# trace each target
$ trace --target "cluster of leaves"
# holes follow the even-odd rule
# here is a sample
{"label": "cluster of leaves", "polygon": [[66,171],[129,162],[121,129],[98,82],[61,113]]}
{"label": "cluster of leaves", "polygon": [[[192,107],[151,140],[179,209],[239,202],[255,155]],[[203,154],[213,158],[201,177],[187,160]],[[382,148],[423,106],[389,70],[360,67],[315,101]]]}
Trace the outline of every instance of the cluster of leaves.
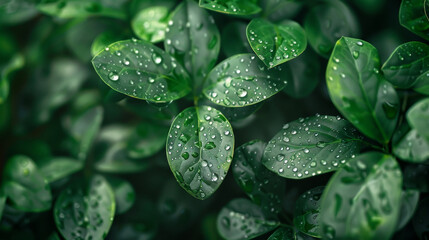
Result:
{"label": "cluster of leaves", "polygon": [[[428,207],[429,131],[426,125],[429,120],[429,46],[420,39],[429,40],[428,3],[424,0],[403,0],[400,5],[392,6],[385,1],[293,0],[89,0],[9,0],[0,6],[0,130],[2,137],[2,181],[0,187],[0,237],[11,239],[166,239],[186,237],[192,239],[353,239],[428,238]],[[372,26],[375,18],[398,19],[401,26],[391,25],[390,19],[382,28]]]}

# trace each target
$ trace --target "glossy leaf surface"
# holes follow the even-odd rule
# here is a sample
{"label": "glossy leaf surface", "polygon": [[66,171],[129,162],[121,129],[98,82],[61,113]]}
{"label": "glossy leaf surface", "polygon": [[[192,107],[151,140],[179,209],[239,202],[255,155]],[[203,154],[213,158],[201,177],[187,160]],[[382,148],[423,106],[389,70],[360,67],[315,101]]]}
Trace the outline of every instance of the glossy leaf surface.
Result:
{"label": "glossy leaf surface", "polygon": [[408,1],[403,0],[401,3],[399,13],[399,21],[401,25],[417,35],[429,41],[429,21],[427,17],[425,12],[428,8],[429,4],[426,0],[406,0]]}
{"label": "glossy leaf surface", "polygon": [[413,86],[413,90],[417,92],[422,94],[429,95],[429,70],[428,70],[416,78],[416,81],[414,85]]}
{"label": "glossy leaf surface", "polygon": [[168,55],[161,49],[144,41],[132,40],[127,40],[114,43],[94,57],[92,61],[94,68],[103,81],[114,90],[132,97],[147,100],[154,102],[165,102],[175,100],[184,96],[190,92],[190,79],[184,68],[173,58]]}
{"label": "glossy leaf surface", "polygon": [[263,163],[268,169],[283,177],[295,179],[311,177],[316,175],[334,171],[342,166],[351,158],[358,154],[362,143],[362,138],[357,131],[347,120],[332,116],[322,116],[318,115],[314,117],[301,118],[290,123],[284,125],[283,129],[274,136],[265,149]]}
{"label": "glossy leaf surface", "polygon": [[250,15],[255,14],[261,11],[261,9],[257,4],[257,0],[199,0],[199,5],[204,8],[206,8],[210,10],[228,14],[237,15]]}
{"label": "glossy leaf surface", "polygon": [[211,107],[205,106],[193,107],[188,108],[183,111],[174,119],[169,132],[166,146],[168,162],[173,173],[180,185],[191,195],[199,199],[206,199],[214,193],[223,181],[230,166],[234,150],[234,138],[233,131],[230,124],[221,112]]}
{"label": "glossy leaf surface", "polygon": [[408,110],[407,114],[407,118],[408,122],[412,128],[416,129],[419,135],[426,139],[427,143],[429,143],[429,129],[427,125],[427,120],[429,117],[429,98],[424,98],[426,99],[421,100],[415,104]]}
{"label": "glossy leaf surface", "polygon": [[320,212],[320,219],[323,238],[330,239],[389,239],[396,229],[401,204],[402,186],[402,174],[396,161],[393,157],[376,152],[370,152],[358,156],[353,160],[349,162],[341,169],[336,172],[329,182],[322,196]]}
{"label": "glossy leaf surface", "polygon": [[393,147],[393,153],[399,158],[406,161],[416,163],[420,163],[426,161],[429,157],[429,142],[427,141],[418,134],[417,130],[412,129],[396,144]]}
{"label": "glossy leaf surface", "polygon": [[370,43],[357,39],[343,37],[337,42],[329,61],[326,72],[326,79],[329,92],[332,101],[338,110],[357,128],[364,134],[370,138],[382,143],[387,143],[392,135],[395,128],[398,117],[399,100],[396,92],[392,85],[386,81],[380,71],[380,62],[377,51]]}
{"label": "glossy leaf surface", "polygon": [[320,201],[323,191],[325,187],[321,186],[309,190],[300,195],[295,204],[295,209],[293,222],[296,227],[302,232],[313,237],[320,238],[320,234],[321,232],[319,220]]}
{"label": "glossy leaf surface", "polygon": [[138,13],[133,19],[131,25],[134,32],[138,37],[142,39],[153,43],[158,42],[164,40],[165,36],[165,31],[167,27],[167,22],[169,15],[169,11],[167,7],[159,6],[155,6],[153,7],[145,8]]}
{"label": "glossy leaf surface", "polygon": [[258,18],[251,21],[247,27],[247,38],[253,50],[256,54],[264,63],[267,67],[271,68],[293,59],[301,54],[307,48],[307,40],[304,29],[296,22],[292,21],[284,21],[279,24],[274,24],[266,20]]}

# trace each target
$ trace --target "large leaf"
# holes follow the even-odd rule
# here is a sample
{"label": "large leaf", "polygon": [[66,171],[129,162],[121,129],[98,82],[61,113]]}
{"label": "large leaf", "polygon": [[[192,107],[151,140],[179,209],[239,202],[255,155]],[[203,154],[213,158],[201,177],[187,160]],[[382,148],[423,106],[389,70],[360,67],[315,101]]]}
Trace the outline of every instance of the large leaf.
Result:
{"label": "large leaf", "polygon": [[288,81],[291,77],[290,71],[288,67],[281,66],[271,69],[267,69],[263,63],[253,54],[240,54],[229,58],[217,65],[208,75],[203,92],[206,97],[216,104],[228,107],[240,107],[255,104],[265,100],[280,91],[286,86]]}
{"label": "large leaf", "polygon": [[356,39],[343,37],[337,42],[329,61],[326,72],[326,79],[329,92],[332,101],[339,111],[354,125],[364,134],[370,138],[384,144],[388,143],[395,129],[398,116],[399,100],[396,92],[392,85],[386,81],[380,71],[380,62],[377,51],[370,43]]}
{"label": "large leaf", "polygon": [[257,237],[276,228],[280,224],[277,220],[270,219],[266,216],[260,207],[246,199],[234,199],[224,207],[223,207],[218,216],[217,221],[218,230],[222,237],[229,240],[250,239]]}
{"label": "large leaf", "polygon": [[429,129],[427,125],[428,124],[429,114],[429,98],[424,98],[426,99],[421,100],[415,104],[408,110],[407,114],[407,118],[408,122],[412,128],[416,129],[418,133],[421,137],[425,138],[427,142],[428,145],[429,143]]}
{"label": "large leaf", "polygon": [[31,159],[25,156],[17,155],[8,160],[5,166],[3,174],[3,186],[5,195],[10,199],[13,205],[12,206],[21,211],[34,212],[38,212],[48,210],[51,206],[52,197],[48,182]]}
{"label": "large leaf", "polygon": [[399,21],[401,25],[424,39],[429,40],[429,21],[426,14],[425,9],[426,11],[429,5],[429,2],[425,0],[403,0],[400,7],[399,14]]}
{"label": "large leaf", "polygon": [[147,41],[155,43],[164,40],[165,36],[165,31],[167,27],[167,22],[169,15],[169,8],[162,6],[154,6],[147,8],[143,9],[133,18],[132,23],[132,28],[135,34],[140,38]]}
{"label": "large leaf", "polygon": [[417,92],[422,94],[429,95],[429,70],[417,77],[414,85],[413,86],[413,90]]}
{"label": "large leaf", "polygon": [[178,99],[184,96],[190,92],[190,79],[184,68],[173,58],[168,55],[161,49],[144,41],[132,40],[126,40],[109,45],[106,49],[93,58],[92,62],[96,71],[103,81],[114,90],[132,97],[157,102],[165,102]]}
{"label": "large leaf", "polygon": [[395,229],[399,230],[403,228],[411,219],[416,211],[419,198],[420,195],[418,191],[414,190],[404,190],[402,193],[401,203],[401,207],[400,216],[397,224],[397,228]]}
{"label": "large leaf", "polygon": [[362,143],[362,138],[357,131],[348,121],[339,117],[318,115],[314,117],[302,118],[285,125],[282,130],[275,135],[269,142],[264,153],[263,164],[270,170],[285,178],[290,178],[294,179],[305,178],[329,172],[334,171],[341,167],[351,158],[358,154]]}
{"label": "large leaf", "polygon": [[237,15],[250,15],[255,14],[261,11],[262,10],[257,4],[257,0],[199,0],[199,5],[204,8],[206,8],[210,10],[228,14]]}
{"label": "large leaf", "polygon": [[416,233],[420,240],[423,240],[427,239],[427,235],[429,231],[429,216],[427,213],[429,210],[428,208],[429,204],[429,198],[425,197],[427,198],[422,199],[418,205],[418,207],[412,221],[413,221],[413,226]]}
{"label": "large leaf", "polygon": [[358,156],[353,160],[349,162],[341,169],[336,172],[329,182],[322,196],[320,208],[320,218],[322,233],[322,237],[328,239],[389,239],[395,231],[399,215],[401,205],[402,185],[402,177],[401,172],[397,163],[393,157],[376,152],[370,152]]}
{"label": "large leaf", "polygon": [[186,0],[175,9],[168,23],[164,44],[167,53],[176,58],[188,71],[193,79],[194,85],[194,89],[198,89],[201,85],[204,79],[215,64],[217,59],[220,47],[220,35],[214,20],[204,9],[199,7],[198,4],[191,0]]}
{"label": "large leaf", "polygon": [[411,88],[416,82],[417,78],[421,75],[423,71],[429,70],[429,46],[423,43],[414,41],[403,44],[396,48],[387,61],[383,64],[382,69],[383,73],[387,80],[397,87],[402,88]]}
{"label": "large leaf", "polygon": [[56,201],[53,212],[56,226],[62,236],[66,239],[104,239],[112,223],[115,211],[115,204],[114,195],[109,185],[103,177],[99,175],[95,175],[88,182],[84,181],[66,188],[61,192]]}
{"label": "large leaf", "polygon": [[300,195],[295,204],[294,218],[293,221],[294,225],[302,232],[314,237],[319,238],[321,237],[320,234],[321,231],[319,222],[319,218],[320,202],[321,196],[325,187],[321,186],[309,190]]}
{"label": "large leaf", "polygon": [[262,164],[262,156],[266,145],[267,144],[259,140],[254,140],[243,145],[236,149],[234,155],[234,162],[232,169],[234,178],[237,183],[252,200],[252,201],[258,205],[267,213],[279,213],[282,208],[282,201],[285,188],[285,181],[266,169]]}
{"label": "large leaf", "polygon": [[40,169],[41,174],[45,177],[48,182],[50,183],[68,176],[82,169],[83,167],[83,162],[78,160],[65,157],[54,157],[45,162],[41,164]]}
{"label": "large leaf", "polygon": [[420,163],[426,161],[429,157],[429,142],[420,136],[417,130],[413,129],[403,136],[397,144],[393,145],[393,153],[399,158],[406,161],[416,163]]}
{"label": "large leaf", "polygon": [[345,4],[338,0],[334,0],[330,1],[322,1],[319,3],[314,5],[307,14],[305,18],[304,25],[305,30],[310,45],[317,53],[324,57],[328,58],[337,40],[342,36],[355,37],[358,35],[359,31],[358,23],[354,15],[349,8]]}
{"label": "large leaf", "polygon": [[284,21],[279,24],[275,24],[263,19],[259,18],[251,21],[247,27],[247,38],[253,50],[259,58],[263,61],[265,65],[271,68],[293,59],[302,53],[307,48],[307,40],[304,29],[296,22],[292,21]]}
{"label": "large leaf", "polygon": [[234,150],[234,138],[233,131],[229,123],[222,113],[212,107],[204,106],[198,107],[191,107],[184,110],[174,119],[169,132],[166,145],[168,162],[173,173],[180,185],[191,195],[198,199],[206,199],[214,193],[223,181],[230,166]]}

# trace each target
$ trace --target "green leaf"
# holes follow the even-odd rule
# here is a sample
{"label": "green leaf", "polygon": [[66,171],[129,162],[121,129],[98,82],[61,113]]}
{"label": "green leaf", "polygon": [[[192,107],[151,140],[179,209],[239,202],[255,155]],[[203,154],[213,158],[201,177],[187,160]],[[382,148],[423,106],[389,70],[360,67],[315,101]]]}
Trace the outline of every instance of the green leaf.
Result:
{"label": "green leaf", "polygon": [[125,38],[125,37],[118,33],[113,31],[106,31],[101,33],[96,37],[92,43],[91,48],[91,54],[93,57],[95,56],[103,50],[109,45],[115,42],[126,39]]}
{"label": "green leaf", "polygon": [[46,179],[49,183],[51,183],[66,177],[72,174],[77,172],[83,168],[83,162],[71,158],[63,157],[55,157],[50,159],[46,162],[42,163],[40,167],[40,172]]}
{"label": "green leaf", "polygon": [[172,14],[171,18],[168,23],[168,27],[166,30],[164,45],[166,52],[177,59],[188,71],[192,77],[194,85],[194,90],[199,89],[204,79],[216,63],[218,57],[220,46],[220,35],[213,18],[203,9],[199,7],[197,3],[191,0],[186,0],[178,6]]}
{"label": "green leaf", "polygon": [[263,61],[265,65],[271,68],[293,59],[301,54],[307,48],[307,40],[304,29],[296,22],[288,20],[284,21],[279,24],[274,24],[264,19],[258,18],[251,21],[247,27],[246,31],[248,40],[253,50],[259,58]]}
{"label": "green leaf", "polygon": [[388,143],[396,126],[398,117],[399,101],[396,91],[390,83],[388,83],[380,72],[380,63],[377,51],[370,43],[356,39],[343,37],[337,42],[329,61],[326,72],[326,79],[329,92],[332,101],[338,110],[357,128],[364,134],[370,138],[384,144]]}
{"label": "green leaf", "polygon": [[257,0],[199,0],[199,6],[210,10],[222,13],[236,15],[250,15],[258,13],[262,10],[257,4]]}
{"label": "green leaf", "polygon": [[429,41],[429,21],[424,10],[428,8],[429,2],[425,0],[403,0],[400,6],[399,15],[399,21],[401,25],[409,30],[415,34]]}
{"label": "green leaf", "polygon": [[179,183],[189,194],[198,199],[206,199],[214,193],[223,181],[230,166],[234,150],[234,136],[232,128],[230,124],[221,112],[211,107],[204,106],[198,107],[191,107],[184,110],[174,119],[169,132],[166,145],[167,151],[167,157],[171,170]]}
{"label": "green leaf", "polygon": [[349,8],[343,2],[336,0],[324,1],[314,5],[307,13],[304,22],[304,26],[310,46],[320,55],[326,58],[328,58],[337,40],[343,36],[356,37],[359,33],[359,26],[356,18]]}
{"label": "green leaf", "polygon": [[120,4],[108,4],[109,1],[103,0],[43,0],[37,4],[37,8],[42,12],[49,15],[61,18],[85,18],[91,16],[103,16],[124,19],[126,18],[126,13],[122,8],[121,10],[122,4],[126,1],[122,0],[116,2]]}
{"label": "green leaf", "polygon": [[429,95],[429,70],[417,77],[414,85],[413,86],[413,90],[417,92],[422,94]]}
{"label": "green leaf", "polygon": [[190,84],[190,78],[182,66],[173,58],[167,55],[164,51],[157,47],[143,41],[133,40],[127,40],[114,43],[94,57],[92,61],[94,68],[103,81],[114,90],[132,97],[157,102],[166,102],[178,99],[185,96],[191,91]]}
{"label": "green leaf", "polygon": [[330,180],[322,196],[320,208],[320,218],[322,233],[322,237],[328,239],[389,239],[395,231],[399,215],[401,203],[402,185],[402,177],[401,172],[397,163],[393,157],[376,152],[370,152],[358,156],[336,172]]}
{"label": "green leaf", "polygon": [[321,231],[319,221],[320,200],[325,186],[321,186],[309,190],[300,195],[295,204],[294,218],[293,222],[297,229],[306,234],[317,238],[321,238]]}
{"label": "green leaf", "polygon": [[0,89],[0,104],[2,104],[5,102],[9,95],[9,87],[11,79],[10,79],[12,74],[16,71],[20,69],[24,66],[25,62],[24,56],[20,54],[16,54],[3,68],[1,68]]}
{"label": "green leaf", "polygon": [[266,216],[261,208],[249,200],[239,198],[231,201],[224,207],[223,207],[218,216],[217,221],[218,230],[222,237],[229,240],[250,239],[254,238],[275,229],[280,223],[276,220],[270,219]]}
{"label": "green leaf", "polygon": [[236,21],[228,23],[223,29],[221,36],[221,43],[229,43],[234,42],[234,44],[222,44],[221,47],[224,54],[228,57],[238,54],[245,53],[252,53],[253,51],[247,39],[246,33],[247,23],[240,21]]}
{"label": "green leaf", "polygon": [[164,40],[165,36],[165,30],[167,27],[167,22],[169,15],[169,8],[162,6],[152,6],[154,7],[149,7],[141,10],[133,19],[131,23],[132,28],[134,32],[138,37],[142,39],[153,43],[158,42]]}
{"label": "green leaf", "polygon": [[414,190],[405,190],[402,192],[401,205],[401,209],[397,224],[396,231],[397,231],[403,228],[411,219],[416,211],[419,198],[420,195],[418,191]]}
{"label": "green leaf", "polygon": [[72,138],[76,141],[78,145],[77,150],[77,157],[81,160],[85,159],[99,131],[103,118],[103,108],[99,106],[100,107],[95,107],[88,110],[83,113],[76,116],[71,117],[70,119],[66,119],[66,125],[69,132]]}
{"label": "green leaf", "polygon": [[429,46],[423,43],[414,41],[412,42],[405,43],[396,48],[387,61],[382,65],[382,70],[386,79],[390,82],[395,86],[399,88],[411,88],[416,83],[417,77],[419,77],[423,71],[429,70]]}
{"label": "green leaf", "polygon": [[0,8],[0,25],[4,24],[8,24],[12,25],[20,23],[28,20],[36,16],[38,12],[36,8],[35,1],[31,0],[10,0],[6,1],[2,1]]}
{"label": "green leaf", "polygon": [[219,105],[229,107],[243,107],[261,102],[281,91],[286,86],[288,81],[291,77],[290,71],[287,66],[281,66],[271,69],[267,69],[263,63],[252,54],[240,54],[229,58],[217,65],[208,75],[203,92],[205,96],[213,102]]}
{"label": "green leaf", "polygon": [[[292,74],[292,79],[289,83],[287,87],[282,90],[288,95],[294,98],[303,98],[311,94],[317,86],[319,82],[321,66],[318,58],[312,50],[308,49],[305,52],[294,60],[287,63],[288,64]],[[308,71],[309,68],[312,71]]]}
{"label": "green leaf", "polygon": [[393,153],[399,158],[406,161],[414,163],[421,163],[426,161],[429,157],[429,143],[425,139],[420,136],[417,130],[411,129],[397,144],[393,145]]}
{"label": "green leaf", "polygon": [[268,239],[269,240],[311,240],[315,238],[313,238],[305,234],[300,232],[289,226],[285,226],[277,229]]}
{"label": "green leaf", "polygon": [[282,201],[285,188],[285,181],[266,169],[262,164],[262,156],[266,145],[267,144],[259,140],[254,140],[241,146],[235,150],[232,170],[234,178],[237,183],[251,199],[255,203],[261,207],[267,214],[278,214],[282,209]]}
{"label": "green leaf", "polygon": [[421,137],[425,138],[427,142],[426,144],[429,144],[429,129],[427,125],[429,117],[429,98],[424,98],[426,99],[421,100],[412,106],[408,111],[406,117],[407,115],[407,120],[411,127],[415,129]]}
{"label": "green leaf", "polygon": [[428,208],[429,204],[429,198],[426,197],[419,202],[418,207],[412,221],[415,232],[419,238],[419,239],[423,240],[427,238],[427,234],[429,230],[429,216],[427,213],[429,210]]}
{"label": "green leaf", "polygon": [[341,167],[351,158],[358,154],[360,150],[362,142],[362,138],[354,127],[346,120],[339,117],[317,115],[314,117],[301,118],[290,123],[284,125],[283,129],[272,138],[265,149],[263,160],[263,164],[270,170],[285,178],[298,179],[311,177],[316,175],[334,171]]}
{"label": "green leaf", "polygon": [[168,128],[164,126],[153,123],[148,122],[144,122],[136,126],[135,130],[133,132],[129,138],[127,142],[127,148],[129,152],[129,157],[136,159],[142,158],[149,157],[160,151],[165,145]]}
{"label": "green leaf", "polygon": [[61,234],[66,239],[74,239],[78,238],[85,239],[104,239],[112,223],[115,211],[115,201],[113,192],[106,180],[101,175],[95,175],[87,182],[83,182],[71,186],[63,190],[58,197],[55,203],[53,214],[57,228]]}
{"label": "green leaf", "polygon": [[28,212],[39,212],[47,210],[51,207],[52,198],[50,188],[48,183],[33,161],[28,157],[20,155],[16,155],[8,160],[5,166],[3,174],[3,186],[5,195],[10,199],[16,209]]}
{"label": "green leaf", "polygon": [[110,186],[113,191],[115,198],[116,210],[116,214],[121,214],[127,212],[133,205],[135,201],[135,196],[136,194],[134,189],[132,185],[127,181],[120,178],[114,177],[108,177],[107,180]]}

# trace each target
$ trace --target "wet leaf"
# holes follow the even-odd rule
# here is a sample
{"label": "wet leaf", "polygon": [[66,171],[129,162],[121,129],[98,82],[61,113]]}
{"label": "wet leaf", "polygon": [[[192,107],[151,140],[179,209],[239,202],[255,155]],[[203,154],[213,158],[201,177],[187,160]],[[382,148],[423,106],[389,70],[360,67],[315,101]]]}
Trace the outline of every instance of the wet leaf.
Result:
{"label": "wet leaf", "polygon": [[168,162],[173,173],[176,179],[179,183],[189,194],[198,199],[205,199],[212,195],[218,188],[223,181],[226,175],[232,160],[234,149],[234,138],[233,131],[230,124],[221,112],[211,107],[205,106],[191,107],[184,110],[174,119],[169,132],[166,145]]}
{"label": "wet leaf", "polygon": [[64,157],[54,157],[42,163],[40,167],[40,172],[46,179],[49,183],[59,180],[68,176],[82,169],[83,167],[83,162],[75,159]]}
{"label": "wet leaf", "polygon": [[429,2],[425,0],[402,0],[399,11],[399,21],[401,25],[409,30],[415,34],[429,41],[429,21],[425,13],[425,8],[427,9]]}
{"label": "wet leaf", "polygon": [[286,66],[279,66],[275,68],[269,69],[253,54],[240,54],[229,58],[218,64],[208,75],[203,92],[205,96],[213,102],[219,105],[229,107],[241,107],[255,104],[265,100],[274,95],[286,87],[288,82],[291,78],[290,69]]}
{"label": "wet leaf", "polygon": [[317,238],[321,238],[321,231],[319,221],[320,201],[323,191],[325,187],[321,186],[309,190],[300,195],[295,204],[295,209],[293,222],[297,229],[302,232],[306,234]]}
{"label": "wet leaf", "polygon": [[114,43],[110,45],[103,51],[93,58],[92,62],[95,69],[98,74],[105,83],[114,90],[132,97],[160,103],[178,99],[184,96],[190,92],[190,78],[182,66],[173,58],[169,56],[161,49],[144,41],[132,40],[127,40]]}
{"label": "wet leaf", "polygon": [[275,229],[280,223],[276,220],[270,219],[266,216],[261,208],[249,200],[239,198],[231,201],[224,207],[223,207],[218,216],[217,221],[218,230],[222,237],[229,240],[250,239],[254,238]]}
{"label": "wet leaf", "polygon": [[114,194],[115,198],[115,202],[116,214],[122,214],[128,211],[133,205],[135,201],[135,191],[132,185],[127,181],[120,178],[110,176],[110,177],[107,178],[108,183],[110,186]]}
{"label": "wet leaf", "polygon": [[397,93],[391,84],[387,82],[380,72],[380,62],[377,51],[370,43],[357,39],[343,37],[337,42],[329,61],[326,72],[326,79],[329,92],[332,101],[339,111],[357,128],[364,134],[370,138],[384,144],[388,143],[397,124],[399,105],[399,101]]}
{"label": "wet leaf", "polygon": [[429,70],[417,77],[414,85],[413,86],[413,90],[417,92],[422,94],[429,95]]}
{"label": "wet leaf", "polygon": [[408,110],[407,115],[407,120],[411,127],[416,130],[420,136],[426,139],[428,145],[429,143],[429,129],[427,125],[427,120],[429,117],[429,98],[424,98],[426,99],[421,100],[415,104]]}
{"label": "wet leaf", "polygon": [[320,217],[322,237],[328,239],[389,239],[395,232],[400,210],[402,190],[402,174],[396,161],[393,157],[376,152],[369,152],[360,155],[348,163],[341,169],[336,172],[330,180],[322,196],[320,208]]}
{"label": "wet leaf", "polygon": [[362,138],[357,130],[346,120],[339,117],[315,115],[315,117],[301,118],[290,123],[284,125],[283,129],[274,136],[269,142],[265,149],[263,163],[267,168],[282,177],[294,179],[306,178],[340,169],[350,159],[359,153],[362,143]]}
{"label": "wet leaf", "polygon": [[428,142],[418,134],[417,130],[412,129],[403,137],[401,139],[397,144],[393,145],[393,152],[397,157],[401,159],[409,162],[418,163],[425,162],[429,157],[429,142]]}
{"label": "wet leaf", "polygon": [[292,21],[284,21],[279,24],[274,24],[266,20],[259,18],[252,20],[247,27],[247,38],[253,50],[256,54],[264,63],[267,67],[271,68],[291,60],[300,55],[307,47],[307,40],[304,29],[296,22]]}
{"label": "wet leaf", "polygon": [[164,40],[165,36],[165,30],[167,26],[167,22],[169,15],[169,10],[167,7],[159,6],[152,6],[154,7],[149,7],[141,10],[133,19],[131,25],[134,32],[139,38],[153,43],[158,42]]}
{"label": "wet leaf", "polygon": [[115,42],[126,39],[126,37],[121,34],[118,33],[113,31],[106,31],[101,33],[96,37],[92,43],[91,48],[91,56],[93,57],[95,56],[102,51],[109,45]]}
{"label": "wet leaf", "polygon": [[210,10],[228,14],[237,15],[250,15],[255,14],[261,11],[262,10],[257,4],[257,0],[199,0],[199,6]]}

